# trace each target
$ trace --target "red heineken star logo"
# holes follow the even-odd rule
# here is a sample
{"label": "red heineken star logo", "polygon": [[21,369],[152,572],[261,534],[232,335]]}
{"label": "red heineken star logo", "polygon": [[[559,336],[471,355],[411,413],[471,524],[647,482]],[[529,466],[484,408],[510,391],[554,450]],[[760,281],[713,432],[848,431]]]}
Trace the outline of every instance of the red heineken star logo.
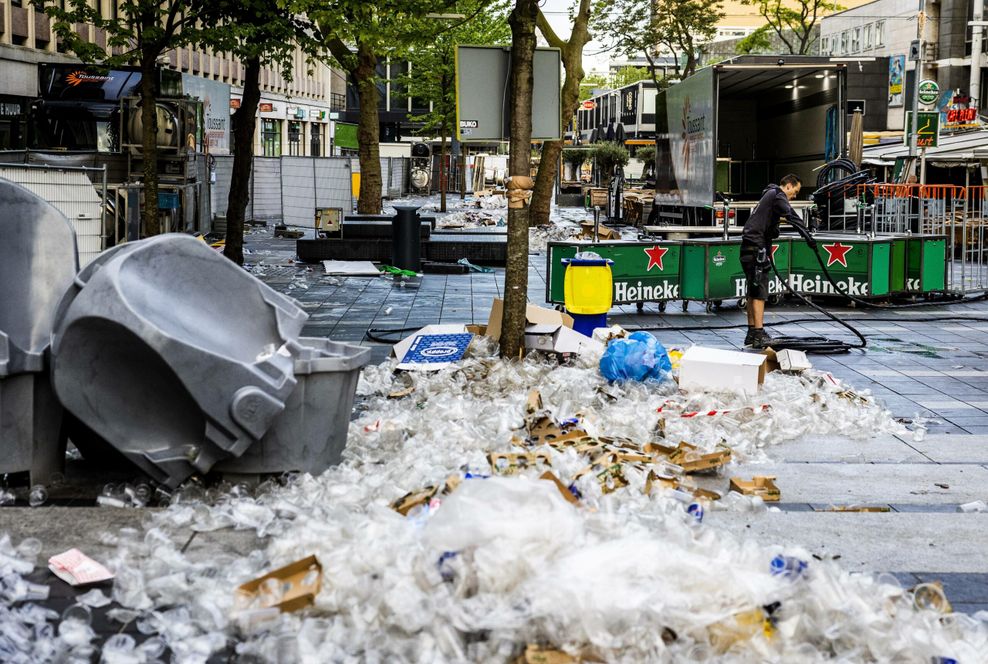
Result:
{"label": "red heineken star logo", "polygon": [[649,271],[656,265],[660,271],[664,271],[663,262],[663,257],[669,250],[665,247],[655,246],[651,248],[645,248],[644,251],[648,256],[649,260],[646,272]]}
{"label": "red heineken star logo", "polygon": [[780,247],[780,245],[775,244],[777,245],[772,245],[771,257],[774,260],[775,255]]}
{"label": "red heineken star logo", "polygon": [[839,242],[829,245],[823,245],[823,248],[827,251],[829,255],[827,263],[827,268],[837,262],[838,263],[846,268],[847,264],[846,255],[854,246],[844,245]]}

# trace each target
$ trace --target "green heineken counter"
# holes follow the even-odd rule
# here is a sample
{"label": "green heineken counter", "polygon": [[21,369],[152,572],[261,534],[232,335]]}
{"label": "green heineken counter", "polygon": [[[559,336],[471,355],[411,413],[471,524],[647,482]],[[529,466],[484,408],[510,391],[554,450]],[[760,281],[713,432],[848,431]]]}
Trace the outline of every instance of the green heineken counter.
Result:
{"label": "green heineken counter", "polygon": [[[681,241],[633,242],[551,242],[547,252],[547,303],[562,304],[564,267],[561,261],[583,251],[593,251],[613,261],[614,305],[648,302],[664,303],[670,300],[698,301],[717,305],[724,300],[744,297],[746,285],[739,261],[740,239],[698,239]],[[796,291],[808,295],[836,295],[844,293],[860,298],[887,298],[892,295],[919,294],[942,291],[945,285],[945,237],[935,235],[885,236],[845,235],[815,235],[819,255],[839,290],[828,280],[811,248],[799,236],[784,236],[773,242],[773,259],[780,276]],[[771,275],[769,295],[782,295],[786,289],[778,277]]]}

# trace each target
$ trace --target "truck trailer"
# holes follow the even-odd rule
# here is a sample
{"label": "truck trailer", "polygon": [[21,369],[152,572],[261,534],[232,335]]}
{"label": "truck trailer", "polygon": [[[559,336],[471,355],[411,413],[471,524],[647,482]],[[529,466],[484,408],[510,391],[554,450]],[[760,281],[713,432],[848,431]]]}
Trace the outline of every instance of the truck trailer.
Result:
{"label": "truck trailer", "polygon": [[[796,173],[805,184],[800,198],[806,205],[816,182],[816,169],[842,154],[845,134],[846,63],[818,57],[745,56],[710,66],[658,93],[656,105],[656,189],[657,223],[668,225],[705,226],[718,225],[724,213],[723,199],[732,200],[728,214],[736,225],[744,222],[767,183],[777,181],[787,173]],[[800,201],[794,201],[794,207],[801,207]]]}

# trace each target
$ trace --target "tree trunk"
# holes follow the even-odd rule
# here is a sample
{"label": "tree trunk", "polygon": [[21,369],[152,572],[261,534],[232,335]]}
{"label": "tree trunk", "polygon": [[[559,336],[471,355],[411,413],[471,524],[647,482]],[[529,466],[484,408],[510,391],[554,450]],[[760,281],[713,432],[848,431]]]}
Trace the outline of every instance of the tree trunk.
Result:
{"label": "tree trunk", "polygon": [[157,137],[158,131],[156,107],[156,91],[155,87],[156,69],[156,54],[143,51],[141,65],[142,78],[140,86],[142,133],[143,183],[144,203],[142,209],[142,223],[144,236],[153,236],[161,233],[158,203]]}
{"label": "tree trunk", "polygon": [[379,92],[376,85],[376,74],[377,56],[365,45],[359,43],[357,55],[358,64],[353,74],[359,93],[358,150],[360,169],[360,186],[358,208],[359,214],[377,214],[381,212],[383,183],[379,156],[380,124],[379,107]]}
{"label": "tree trunk", "polygon": [[[512,31],[510,113],[510,143],[509,176],[530,178],[533,76],[533,61],[536,44],[535,29],[538,6],[537,0],[517,0],[509,20]],[[527,302],[529,229],[527,208],[508,208],[507,258],[504,293],[504,311],[500,342],[501,356],[508,358],[517,358],[523,349]]]}
{"label": "tree trunk", "polygon": [[257,111],[260,97],[259,78],[261,68],[259,57],[252,57],[245,62],[245,77],[241,104],[234,114],[234,157],[227,211],[227,227],[224,251],[225,256],[239,265],[243,265],[243,241],[246,209],[249,199],[249,191],[254,151],[254,139]]}
{"label": "tree trunk", "polygon": [[563,141],[545,141],[543,147],[538,172],[529,210],[529,226],[549,225],[550,220],[551,203],[555,181],[557,175],[559,158],[563,145]]}
{"label": "tree trunk", "polygon": [[[565,77],[561,92],[560,101],[561,125],[563,131],[578,110],[580,99],[580,85],[584,77],[582,62],[583,49],[590,38],[588,27],[590,12],[590,0],[581,0],[574,21],[572,32],[567,42],[559,44],[546,33],[552,31],[541,15],[539,24],[550,45],[561,46]],[[563,145],[562,141],[549,141],[544,143],[543,150],[529,212],[529,223],[533,226],[549,224],[553,186],[558,173],[558,164]]]}
{"label": "tree trunk", "polygon": [[441,136],[440,163],[439,171],[440,187],[440,212],[447,212],[447,187],[446,150],[446,135],[442,131]]}

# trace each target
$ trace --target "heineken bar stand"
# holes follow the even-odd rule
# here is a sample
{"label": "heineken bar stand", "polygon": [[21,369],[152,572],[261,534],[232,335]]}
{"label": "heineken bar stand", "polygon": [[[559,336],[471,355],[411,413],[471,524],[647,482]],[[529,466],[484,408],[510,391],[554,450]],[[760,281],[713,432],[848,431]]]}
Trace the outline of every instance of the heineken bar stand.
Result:
{"label": "heineken bar stand", "polygon": [[[816,235],[816,254],[800,236],[786,234],[772,243],[772,257],[779,275],[796,292],[810,296],[839,296],[844,294],[863,299],[886,299],[895,295],[924,295],[945,290],[946,240],[943,235],[892,235],[872,236],[852,234]],[[704,302],[709,310],[726,300],[744,299],[747,285],[740,264],[740,239],[698,239],[681,241],[635,242],[550,242],[547,253],[547,303],[563,304],[565,266],[561,261],[583,251],[593,251],[613,261],[614,305],[658,302],[661,310],[671,300]],[[769,286],[770,299],[775,300],[788,292],[781,280],[773,272]],[[832,284],[821,266],[821,261],[837,286]]]}

